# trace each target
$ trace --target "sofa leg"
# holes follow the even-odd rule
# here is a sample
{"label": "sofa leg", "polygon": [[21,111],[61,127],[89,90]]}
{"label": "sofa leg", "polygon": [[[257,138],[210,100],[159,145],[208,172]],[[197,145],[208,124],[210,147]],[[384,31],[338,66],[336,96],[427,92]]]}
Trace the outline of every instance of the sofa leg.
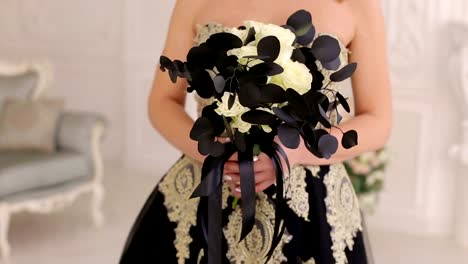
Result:
{"label": "sofa leg", "polygon": [[97,227],[101,227],[103,225],[104,221],[104,217],[102,209],[102,206],[105,194],[103,186],[101,183],[97,183],[93,188],[92,197],[92,215],[94,223]]}
{"label": "sofa leg", "polygon": [[10,213],[8,209],[5,205],[0,205],[0,251],[2,258],[6,259],[10,256],[11,250],[10,243],[9,245],[8,239],[8,235],[10,220]]}

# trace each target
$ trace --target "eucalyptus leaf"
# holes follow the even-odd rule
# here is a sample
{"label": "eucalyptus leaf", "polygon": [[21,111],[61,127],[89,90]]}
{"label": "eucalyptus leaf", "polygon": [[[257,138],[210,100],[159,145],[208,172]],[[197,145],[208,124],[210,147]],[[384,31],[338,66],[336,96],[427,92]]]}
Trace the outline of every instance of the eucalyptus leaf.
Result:
{"label": "eucalyptus leaf", "polygon": [[357,64],[356,63],[352,63],[347,65],[338,71],[332,74],[331,73],[330,79],[331,81],[336,82],[340,82],[345,80],[351,77],[356,70],[357,66]]}
{"label": "eucalyptus leaf", "polygon": [[277,122],[277,118],[275,115],[265,111],[261,110],[250,110],[241,116],[242,120],[251,124],[258,125],[273,125]]}
{"label": "eucalyptus leaf", "polygon": [[272,109],[276,116],[290,126],[292,126],[297,127],[297,123],[295,119],[285,111],[282,108],[274,107]]}
{"label": "eucalyptus leaf", "polygon": [[328,134],[321,136],[318,142],[318,147],[320,152],[323,156],[326,159],[330,159],[333,154],[335,154],[338,149],[338,140],[333,136],[329,134]]}
{"label": "eucalyptus leaf", "polygon": [[351,110],[349,105],[347,101],[341,93],[337,92],[336,95],[341,105],[342,105],[346,112],[350,113]]}
{"label": "eucalyptus leaf", "polygon": [[341,49],[341,48],[337,39],[331,36],[326,35],[322,35],[322,36],[317,37],[314,41],[311,48],[312,52],[316,59],[318,59],[322,64],[328,62],[330,62],[334,60],[340,55]]}
{"label": "eucalyptus leaf", "polygon": [[213,81],[215,88],[216,92],[221,94],[222,92],[223,94],[226,82],[225,78],[221,75],[216,75],[218,76],[214,77]]}
{"label": "eucalyptus leaf", "polygon": [[296,128],[290,126],[286,124],[283,124],[279,126],[278,131],[278,135],[280,140],[283,145],[291,149],[295,149],[299,146],[300,142],[300,131]]}
{"label": "eucalyptus leaf", "polygon": [[276,60],[280,52],[280,42],[277,37],[273,36],[268,36],[263,38],[258,42],[257,47],[257,52],[259,56],[264,57],[265,57],[264,61],[267,62],[272,62]]}
{"label": "eucalyptus leaf", "polygon": [[349,149],[357,145],[358,145],[358,136],[357,131],[353,130],[349,130],[343,134],[342,141],[342,145],[345,149]]}

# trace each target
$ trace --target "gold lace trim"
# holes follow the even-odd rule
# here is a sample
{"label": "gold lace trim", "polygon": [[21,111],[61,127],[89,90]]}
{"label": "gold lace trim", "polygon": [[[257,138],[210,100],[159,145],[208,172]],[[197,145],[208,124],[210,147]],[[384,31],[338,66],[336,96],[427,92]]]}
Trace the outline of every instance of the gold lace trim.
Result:
{"label": "gold lace trim", "polygon": [[[306,190],[307,185],[306,180],[306,172],[303,166],[295,166],[291,168],[291,174],[286,176],[284,182],[285,184],[284,195],[288,200],[287,205],[300,217],[301,217],[307,221],[310,221],[309,216],[309,195]],[[308,166],[307,168],[312,171],[312,175],[316,176],[320,168],[317,166]]]}
{"label": "gold lace trim", "polygon": [[330,166],[330,171],[324,178],[324,182],[327,192],[327,197],[325,198],[325,202],[327,209],[327,220],[331,227],[332,249],[336,264],[343,264],[348,263],[345,252],[346,247],[352,250],[354,243],[354,239],[358,231],[362,231],[362,221],[357,197],[343,164],[337,164]]}
{"label": "gold lace trim", "polygon": [[[230,246],[227,253],[227,256],[231,263],[243,264],[264,263],[265,261],[273,239],[275,215],[273,206],[266,195],[262,193],[257,193],[256,220],[253,230],[241,243],[238,243],[241,234],[242,224],[242,215],[241,208],[237,207],[235,211],[230,215],[228,224],[224,231],[227,241]],[[271,264],[281,263],[287,260],[282,251],[284,245],[290,242],[293,237],[285,233],[281,241],[274,251],[272,256],[268,263]]]}
{"label": "gold lace trim", "polygon": [[177,253],[178,264],[183,264],[190,256],[190,251],[189,246],[192,241],[192,237],[189,234],[190,228],[195,225],[197,219],[196,214],[199,202],[199,198],[193,199],[189,199],[195,187],[199,184],[201,175],[201,168],[196,162],[186,157],[184,157],[175,164],[164,178],[159,185],[159,190],[164,194],[165,198],[164,204],[168,211],[168,217],[170,221],[177,224],[175,231],[176,236],[174,243]]}

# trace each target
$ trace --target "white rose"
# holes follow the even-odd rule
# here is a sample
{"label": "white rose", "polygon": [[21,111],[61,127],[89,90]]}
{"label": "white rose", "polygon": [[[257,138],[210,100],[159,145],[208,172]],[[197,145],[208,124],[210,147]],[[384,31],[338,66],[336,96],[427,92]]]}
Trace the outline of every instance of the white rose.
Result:
{"label": "white rose", "polygon": [[251,128],[252,126],[253,125],[242,120],[240,116],[236,117],[233,117],[231,122],[230,124],[232,128],[235,128],[239,130],[239,132],[243,133],[247,133]]}
{"label": "white rose", "polygon": [[237,95],[233,105],[230,109],[228,104],[229,102],[230,93],[226,92],[225,92],[221,99],[221,101],[217,101],[218,108],[214,111],[219,115],[229,117],[239,117],[244,113],[250,110],[247,108],[241,105]]}
{"label": "white rose", "polygon": [[[238,62],[243,65],[246,65],[249,59],[245,58],[242,57],[247,56],[254,56],[258,55],[257,51],[257,47],[255,46],[247,45],[249,46],[243,46],[243,47],[230,50],[227,53],[227,55],[234,55],[238,57]],[[254,66],[262,62],[263,61],[258,60],[254,60],[249,63],[250,67]]]}
{"label": "white rose", "polygon": [[271,77],[270,82],[271,83],[278,85],[285,89],[291,88],[298,92],[301,95],[305,93],[311,89],[311,85],[313,78],[308,68],[303,64],[298,62],[294,62],[290,60],[284,65],[282,65],[284,69],[283,73]]}
{"label": "white rose", "polygon": [[244,24],[248,30],[249,29],[254,26],[256,33],[255,37],[256,41],[255,46],[262,38],[269,36],[273,36],[277,37],[280,42],[281,47],[280,48],[280,53],[278,58],[274,61],[282,66],[290,60],[294,49],[293,44],[296,38],[295,34],[288,29],[283,28],[277,25],[270,24],[266,24],[254,21],[246,21]]}

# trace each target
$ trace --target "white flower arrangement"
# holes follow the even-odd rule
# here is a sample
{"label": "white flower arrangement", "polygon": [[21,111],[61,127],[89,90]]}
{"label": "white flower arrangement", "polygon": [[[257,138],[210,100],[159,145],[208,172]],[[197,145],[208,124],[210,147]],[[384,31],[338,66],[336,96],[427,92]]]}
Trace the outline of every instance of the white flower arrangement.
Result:
{"label": "white flower arrangement", "polygon": [[387,150],[384,148],[373,152],[368,152],[347,161],[344,164],[352,182],[360,202],[361,209],[367,213],[373,213],[378,203],[378,195],[381,191],[383,187],[385,174],[385,170],[389,160]]}

